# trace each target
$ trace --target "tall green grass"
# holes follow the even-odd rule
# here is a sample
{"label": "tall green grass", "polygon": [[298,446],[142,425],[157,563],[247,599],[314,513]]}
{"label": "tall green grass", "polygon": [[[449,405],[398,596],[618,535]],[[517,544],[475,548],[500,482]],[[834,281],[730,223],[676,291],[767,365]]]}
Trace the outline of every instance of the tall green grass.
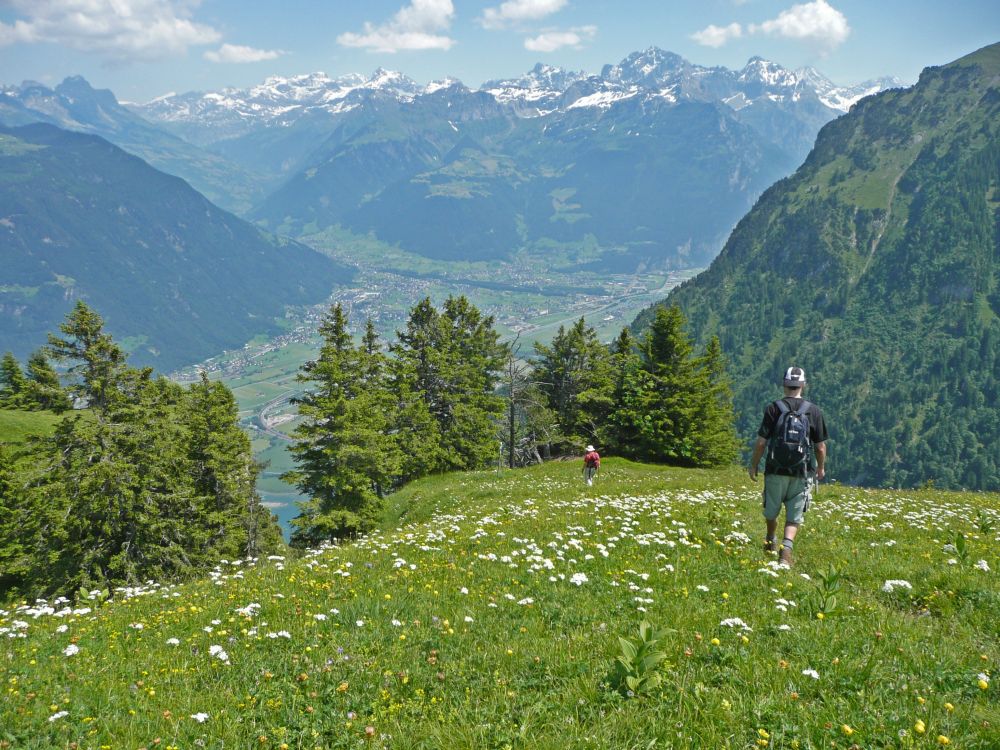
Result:
{"label": "tall green grass", "polygon": [[[997,748],[999,722],[997,662],[1000,657],[1000,499],[998,495],[821,488],[795,545],[796,566],[786,570],[761,550],[760,488],[735,469],[716,471],[668,469],[609,459],[593,488],[584,486],[577,462],[553,463],[525,470],[453,475],[423,479],[389,499],[383,530],[354,543],[309,553],[303,559],[224,562],[210,579],[177,587],[151,585],[109,604],[89,599],[8,610],[0,616],[0,740],[19,748],[533,748],[821,748],[926,747]],[[652,648],[666,655],[636,696],[617,688],[615,662],[645,620],[660,632]]]}

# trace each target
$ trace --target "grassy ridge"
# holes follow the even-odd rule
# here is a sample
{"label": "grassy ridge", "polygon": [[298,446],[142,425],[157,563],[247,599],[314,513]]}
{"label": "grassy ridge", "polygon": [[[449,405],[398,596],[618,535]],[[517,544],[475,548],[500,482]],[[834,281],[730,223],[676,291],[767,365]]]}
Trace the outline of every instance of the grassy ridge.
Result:
{"label": "grassy ridge", "polygon": [[[264,748],[708,748],[930,747],[995,748],[999,720],[997,666],[1000,655],[1000,499],[997,495],[882,491],[823,486],[797,542],[798,566],[786,571],[760,551],[759,488],[737,470],[697,471],[644,466],[611,459],[594,488],[583,487],[577,463],[554,463],[517,472],[452,475],[416,482],[392,498],[383,531],[351,545],[309,554],[304,560],[222,564],[213,579],[174,588],[149,586],[126,601],[65,603],[77,612],[12,609],[0,615],[0,739],[17,748],[259,747]],[[633,636],[643,618],[664,629],[662,682],[652,694],[629,699],[604,687],[620,636]],[[824,594],[820,576],[834,564],[844,577],[835,602]],[[888,580],[905,580],[911,586],[885,590]]]}

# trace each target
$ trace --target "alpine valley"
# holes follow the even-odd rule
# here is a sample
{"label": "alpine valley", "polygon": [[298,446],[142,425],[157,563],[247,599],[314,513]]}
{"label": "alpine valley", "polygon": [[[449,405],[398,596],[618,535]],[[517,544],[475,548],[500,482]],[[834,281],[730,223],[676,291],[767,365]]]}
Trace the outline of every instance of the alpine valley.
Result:
{"label": "alpine valley", "polygon": [[576,267],[581,261],[579,247],[598,250],[585,261],[603,269],[633,271],[638,267],[679,268],[703,266],[716,254],[729,230],[765,187],[791,171],[807,153],[819,128],[862,96],[898,84],[895,80],[872,81],[852,90],[838,89],[814,70],[793,72],[757,57],[739,71],[699,66],[653,47],[591,75],[540,65],[518,79],[490,81],[473,91],[452,78],[421,86],[401,74],[378,69],[372,76],[273,78],[252,89],[166,96],[133,109],[145,118],[261,177],[269,194],[247,215],[273,231],[302,237],[336,226],[430,258],[463,261],[507,258],[523,252]]}
{"label": "alpine valley", "polygon": [[541,259],[542,266],[631,272],[639,268],[701,268],[715,256],[732,226],[766,187],[795,169],[811,146],[819,128],[863,96],[901,83],[891,78],[847,89],[837,87],[812,68],[794,72],[755,57],[741,71],[703,67],[652,47],[592,75],[540,65],[518,79],[490,81],[474,91],[453,78],[421,86],[401,74],[378,69],[371,77],[355,75],[332,79],[321,73],[269,80],[251,89],[167,95],[142,105],[121,105],[109,91],[96,91],[77,77],[51,90],[32,82],[0,92],[0,120],[12,125],[38,120],[99,135],[163,170],[183,177],[217,203],[279,234],[308,238],[334,253],[343,234],[368,237],[426,258],[450,261],[510,260],[519,254]]}

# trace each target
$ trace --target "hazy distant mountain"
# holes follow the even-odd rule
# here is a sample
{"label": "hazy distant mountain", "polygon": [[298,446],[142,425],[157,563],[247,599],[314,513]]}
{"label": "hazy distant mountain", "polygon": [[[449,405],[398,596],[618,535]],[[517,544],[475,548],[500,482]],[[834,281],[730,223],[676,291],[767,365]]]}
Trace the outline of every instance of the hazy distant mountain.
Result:
{"label": "hazy distant mountain", "polygon": [[848,106],[855,94],[838,89],[817,74],[796,73],[756,57],[741,71],[697,66],[674,54],[651,47],[591,76],[540,64],[520,78],[492,81],[473,91],[452,78],[422,87],[401,74],[380,69],[370,76],[271,78],[252,89],[165,96],[134,109],[148,119],[255,172],[268,174],[269,195],[248,215],[274,231],[300,235],[338,224],[431,257],[454,259],[494,258],[525,248],[542,253],[561,247],[596,244],[606,256],[599,265],[623,270],[645,265],[673,267],[705,264],[716,254],[726,234],[764,188],[793,169],[807,153],[819,128]]}
{"label": "hazy distant mountain", "polygon": [[[843,117],[823,127],[807,160],[793,175],[770,188],[736,228],[719,256],[704,273],[675,290],[668,299],[686,312],[692,333],[702,342],[717,334],[730,361],[742,435],[753,436],[765,403],[779,393],[779,374],[792,362],[807,369],[812,397],[823,406],[831,432],[831,476],[852,482],[892,486],[912,486],[932,481],[936,486],[1000,490],[1000,268],[1000,44],[994,44],[946,66],[926,69],[912,89],[888,91],[864,100]],[[651,311],[635,323],[638,330],[651,319]]]}
{"label": "hazy distant mountain", "polygon": [[257,334],[276,332],[286,305],[321,303],[348,273],[327,258],[298,243],[279,240],[214,206],[180,179],[158,171],[101,138],[62,130],[51,125],[36,124],[18,128],[0,127],[0,351],[11,350],[21,358],[42,344],[79,297],[98,310],[107,322],[108,330],[134,350],[133,360],[166,371],[243,344]]}
{"label": "hazy distant mountain", "polygon": [[0,124],[15,126],[44,121],[64,129],[99,135],[125,150],[139,156],[160,170],[183,178],[218,205],[233,211],[244,211],[263,197],[263,190],[258,178],[218,155],[197,147],[151,123],[121,105],[110,90],[94,90],[82,77],[70,77],[53,89],[34,82],[0,88]]}

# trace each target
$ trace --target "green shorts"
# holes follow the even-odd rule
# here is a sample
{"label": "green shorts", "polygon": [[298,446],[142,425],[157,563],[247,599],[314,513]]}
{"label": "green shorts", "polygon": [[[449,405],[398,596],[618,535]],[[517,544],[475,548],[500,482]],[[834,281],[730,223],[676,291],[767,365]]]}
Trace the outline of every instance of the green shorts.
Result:
{"label": "green shorts", "polygon": [[771,521],[776,520],[784,503],[785,507],[785,523],[798,525],[803,522],[805,513],[808,509],[811,498],[811,480],[803,477],[796,477],[773,474],[767,474],[764,479],[763,512],[765,519]]}

